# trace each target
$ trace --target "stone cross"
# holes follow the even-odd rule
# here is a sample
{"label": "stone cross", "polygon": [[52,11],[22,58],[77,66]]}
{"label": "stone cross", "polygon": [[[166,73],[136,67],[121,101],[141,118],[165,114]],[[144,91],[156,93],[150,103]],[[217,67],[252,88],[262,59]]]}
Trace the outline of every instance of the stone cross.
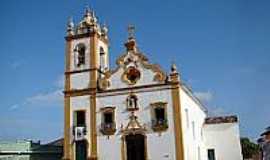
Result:
{"label": "stone cross", "polygon": [[128,32],[129,38],[134,38],[135,32],[135,26],[131,25],[130,25],[128,27]]}

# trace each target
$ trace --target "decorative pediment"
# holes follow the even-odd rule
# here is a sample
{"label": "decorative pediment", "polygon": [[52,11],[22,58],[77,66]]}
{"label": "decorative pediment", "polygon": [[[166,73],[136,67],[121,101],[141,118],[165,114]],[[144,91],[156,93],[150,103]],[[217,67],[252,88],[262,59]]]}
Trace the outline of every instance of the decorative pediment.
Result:
{"label": "decorative pediment", "polygon": [[146,127],[141,125],[138,120],[137,117],[138,116],[135,116],[134,112],[131,112],[131,114],[129,118],[129,121],[126,127],[121,126],[121,130],[122,134],[126,135],[130,134],[143,133],[146,131]]}
{"label": "decorative pediment", "polygon": [[166,80],[166,76],[165,72],[162,71],[159,65],[155,64],[150,64],[147,58],[140,52],[136,50],[130,50],[132,51],[128,51],[117,59],[116,64],[117,64],[117,68],[113,70],[110,70],[104,73],[106,75],[101,79],[100,80],[100,88],[102,89],[106,89],[110,87],[110,82],[111,78],[117,75],[118,80],[123,82],[124,83],[129,86],[132,86],[138,84],[137,82],[147,78],[148,84],[155,83],[161,83],[165,81]]}

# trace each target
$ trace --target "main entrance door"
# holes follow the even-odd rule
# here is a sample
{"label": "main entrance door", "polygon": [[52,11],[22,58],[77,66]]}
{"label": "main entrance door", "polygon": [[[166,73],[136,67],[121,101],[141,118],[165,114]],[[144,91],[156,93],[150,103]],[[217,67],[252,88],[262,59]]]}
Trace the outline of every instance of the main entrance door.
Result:
{"label": "main entrance door", "polygon": [[87,160],[87,144],[85,140],[81,141],[76,141],[76,160]]}
{"label": "main entrance door", "polygon": [[125,139],[126,139],[126,146],[127,156],[127,160],[145,160],[145,137],[143,135],[139,134],[134,134],[136,135],[127,135]]}

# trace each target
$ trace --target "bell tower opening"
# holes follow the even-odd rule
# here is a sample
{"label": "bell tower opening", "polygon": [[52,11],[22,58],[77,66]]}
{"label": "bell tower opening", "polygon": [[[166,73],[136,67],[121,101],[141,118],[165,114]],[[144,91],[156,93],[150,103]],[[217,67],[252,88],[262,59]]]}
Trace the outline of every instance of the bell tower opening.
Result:
{"label": "bell tower opening", "polygon": [[100,57],[100,68],[102,71],[105,67],[105,52],[103,48],[104,47],[100,47],[99,51]]}
{"label": "bell tower opening", "polygon": [[125,137],[126,143],[126,150],[127,160],[146,160],[145,158],[146,156],[145,149],[145,139],[144,135],[138,134],[130,134]]}
{"label": "bell tower opening", "polygon": [[77,60],[77,65],[76,63],[77,67],[81,67],[80,66],[85,64],[85,51],[86,49],[84,45],[83,44],[79,44],[75,49],[77,52],[77,58],[76,56]]}

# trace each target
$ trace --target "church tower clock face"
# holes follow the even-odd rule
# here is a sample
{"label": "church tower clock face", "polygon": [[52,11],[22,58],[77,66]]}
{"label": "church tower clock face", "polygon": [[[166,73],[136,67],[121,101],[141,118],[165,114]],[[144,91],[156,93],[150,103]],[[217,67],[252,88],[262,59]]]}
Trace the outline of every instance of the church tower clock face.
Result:
{"label": "church tower clock face", "polygon": [[141,75],[140,71],[135,67],[133,66],[131,66],[127,68],[123,75],[123,77],[124,81],[131,85],[137,84],[135,83],[140,79]]}

